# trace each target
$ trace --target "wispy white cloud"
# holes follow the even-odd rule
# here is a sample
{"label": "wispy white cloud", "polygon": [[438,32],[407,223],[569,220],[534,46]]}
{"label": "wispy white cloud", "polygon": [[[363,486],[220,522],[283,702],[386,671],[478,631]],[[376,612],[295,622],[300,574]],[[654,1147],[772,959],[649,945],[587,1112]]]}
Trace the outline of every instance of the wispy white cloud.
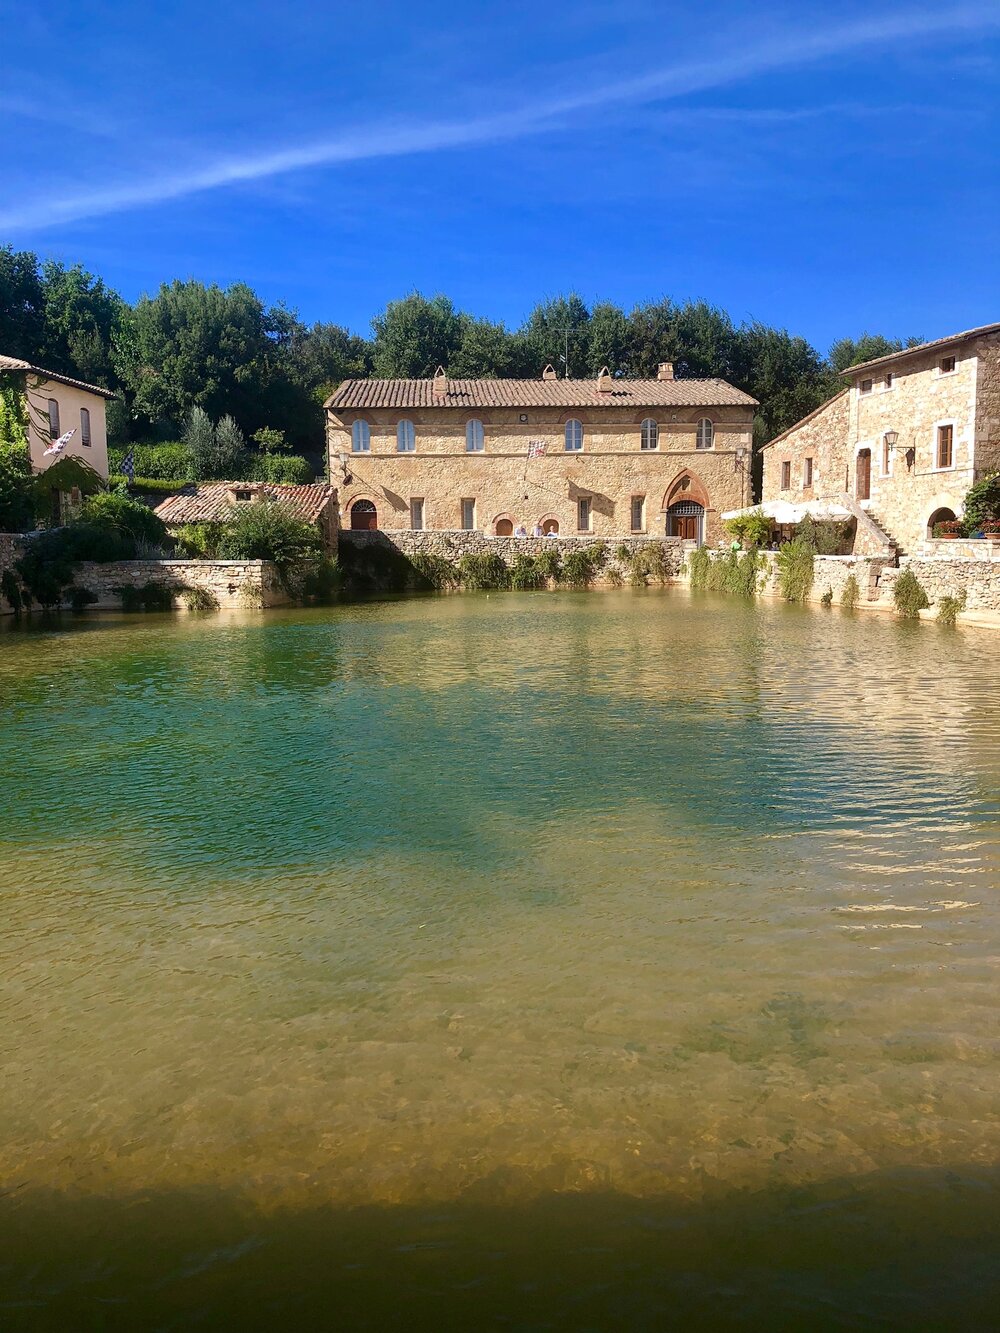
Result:
{"label": "wispy white cloud", "polygon": [[700,61],[679,62],[627,80],[590,85],[576,92],[524,104],[504,114],[453,121],[392,121],[346,129],[335,135],[298,145],[225,157],[74,194],[55,194],[20,202],[0,212],[0,231],[28,231],[101,216],[306,169],[390,157],[408,156],[513,140],[577,125],[589,111],[618,104],[641,104],[713,90],[772,73],[871,49],[942,36],[959,36],[1000,26],[1000,9],[993,3],[919,12],[901,11],[858,22],[770,39]]}

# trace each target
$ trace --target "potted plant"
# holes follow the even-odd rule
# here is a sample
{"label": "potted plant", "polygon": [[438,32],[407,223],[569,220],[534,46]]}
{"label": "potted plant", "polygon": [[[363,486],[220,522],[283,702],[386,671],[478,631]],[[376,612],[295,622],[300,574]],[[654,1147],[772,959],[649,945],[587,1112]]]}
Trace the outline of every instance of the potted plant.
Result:
{"label": "potted plant", "polygon": [[982,525],[983,536],[988,540],[1000,541],[1000,519],[986,520]]}
{"label": "potted plant", "polygon": [[961,523],[957,520],[950,520],[936,523],[933,527],[931,536],[935,539],[955,539],[961,536]]}

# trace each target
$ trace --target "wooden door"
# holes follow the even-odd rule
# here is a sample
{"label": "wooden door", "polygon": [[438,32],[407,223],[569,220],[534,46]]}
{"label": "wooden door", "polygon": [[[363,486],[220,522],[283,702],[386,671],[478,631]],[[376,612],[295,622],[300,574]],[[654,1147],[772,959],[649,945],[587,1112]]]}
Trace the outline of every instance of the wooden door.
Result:
{"label": "wooden door", "polygon": [[856,465],[856,497],[860,500],[866,500],[870,498],[871,464],[871,451],[866,449],[859,452]]}

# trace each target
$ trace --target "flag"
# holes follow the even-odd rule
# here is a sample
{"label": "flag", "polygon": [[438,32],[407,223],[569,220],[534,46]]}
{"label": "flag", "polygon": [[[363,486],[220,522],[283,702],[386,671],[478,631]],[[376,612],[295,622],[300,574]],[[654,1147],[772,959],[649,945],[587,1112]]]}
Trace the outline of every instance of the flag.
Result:
{"label": "flag", "polygon": [[45,450],[43,456],[60,454],[65,448],[70,439],[76,432],[76,428],[72,428],[57,439]]}
{"label": "flag", "polygon": [[529,459],[545,455],[547,446],[544,441],[533,440],[528,442],[527,455]]}
{"label": "flag", "polygon": [[134,483],[135,470],[134,450],[130,448],[120,463],[120,470],[130,484]]}

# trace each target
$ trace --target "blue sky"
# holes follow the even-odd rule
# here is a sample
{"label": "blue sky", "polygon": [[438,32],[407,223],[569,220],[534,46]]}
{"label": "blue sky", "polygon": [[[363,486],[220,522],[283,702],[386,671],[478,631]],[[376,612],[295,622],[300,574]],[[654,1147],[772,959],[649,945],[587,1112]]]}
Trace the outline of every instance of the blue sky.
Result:
{"label": "blue sky", "polygon": [[464,309],[517,324],[540,297],[576,289],[587,301],[707,298],[740,319],[757,318],[805,334],[824,351],[834,338],[864,330],[932,337],[1000,318],[1000,162],[1000,5],[994,0],[931,4],[648,2],[546,6],[524,3],[203,3],[0,2],[0,241],[90,267],[131,299],[173,277],[252,284],[267,301],[284,300],[308,320],[329,319],[366,332],[372,314],[408,290],[445,291]]}

